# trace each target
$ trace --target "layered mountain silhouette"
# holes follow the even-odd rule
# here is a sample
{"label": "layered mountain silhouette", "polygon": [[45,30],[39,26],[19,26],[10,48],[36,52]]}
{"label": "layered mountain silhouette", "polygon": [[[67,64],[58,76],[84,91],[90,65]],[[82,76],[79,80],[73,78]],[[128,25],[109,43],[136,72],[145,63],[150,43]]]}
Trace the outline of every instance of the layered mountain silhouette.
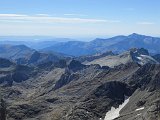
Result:
{"label": "layered mountain silhouette", "polygon": [[54,51],[70,55],[78,56],[85,55],[94,54],[96,53],[110,51],[110,50],[116,52],[122,52],[127,50],[131,48],[144,48],[149,50],[149,52],[155,54],[160,52],[159,43],[160,45],[160,38],[148,36],[138,34],[134,33],[128,36],[118,36],[106,39],[102,39],[98,38],[94,40],[89,42],[75,41],[64,42],[55,44],[54,45],[43,49],[45,51]]}
{"label": "layered mountain silhouette", "polygon": [[56,38],[48,36],[0,36],[0,43],[3,44],[19,45],[25,45],[32,48],[37,50],[52,46],[53,45],[60,42],[73,41],[73,39],[65,38]]}

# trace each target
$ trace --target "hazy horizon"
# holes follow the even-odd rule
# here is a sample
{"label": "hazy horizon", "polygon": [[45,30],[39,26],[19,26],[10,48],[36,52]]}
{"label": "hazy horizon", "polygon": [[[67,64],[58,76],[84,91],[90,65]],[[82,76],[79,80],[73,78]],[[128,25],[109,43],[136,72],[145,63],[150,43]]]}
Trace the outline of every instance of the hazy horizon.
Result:
{"label": "hazy horizon", "polygon": [[[22,35],[17,36],[19,35],[15,35],[1,36],[0,34],[0,41],[23,41],[28,42],[26,41],[30,42],[33,41],[31,42],[36,42],[51,41],[63,42],[72,41],[82,41],[87,42],[92,41],[98,38],[103,39],[113,38],[112,37],[123,35],[121,34],[120,35],[116,34],[118,35],[108,35],[104,36],[86,37],[62,37],[58,36],[60,37],[50,36],[34,35],[30,35],[26,36]],[[146,34],[141,34],[137,33],[135,34],[149,36],[153,37],[157,37],[159,38],[160,36],[154,36]],[[124,35],[125,36],[127,36],[135,33],[132,33],[128,34]],[[7,39],[10,38],[12,39]]]}
{"label": "hazy horizon", "polygon": [[20,0],[16,0],[12,1],[8,0],[0,0],[0,36],[34,36],[34,35],[47,36],[74,38],[94,38],[104,36],[126,35],[137,32],[136,33],[154,36],[160,36],[159,32],[160,30],[160,22],[158,21],[160,17],[157,13],[160,9],[159,7],[160,1],[158,0],[151,1],[147,0],[118,0],[120,1],[114,0],[103,0],[99,1],[95,0],[96,1],[90,0],[68,0],[70,1],[62,0],[44,0],[46,1],[40,0],[26,0],[28,1]]}

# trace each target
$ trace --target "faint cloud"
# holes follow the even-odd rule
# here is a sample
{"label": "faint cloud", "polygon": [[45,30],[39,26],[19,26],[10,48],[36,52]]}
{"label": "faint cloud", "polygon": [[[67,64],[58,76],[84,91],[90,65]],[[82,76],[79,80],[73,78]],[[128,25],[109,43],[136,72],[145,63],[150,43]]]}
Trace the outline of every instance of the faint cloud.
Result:
{"label": "faint cloud", "polygon": [[120,23],[122,21],[118,20],[106,20],[106,22],[111,23]]}
{"label": "faint cloud", "polygon": [[7,22],[27,22],[42,23],[118,23],[121,21],[117,20],[109,20],[101,19],[97,19],[85,18],[87,19],[77,17],[77,18],[60,17],[54,17],[47,14],[41,14],[31,15],[15,14],[0,14],[0,21]]}
{"label": "faint cloud", "polygon": [[144,21],[145,22],[139,22],[136,24],[143,25],[154,25],[156,23],[152,22],[148,22]]}
{"label": "faint cloud", "polygon": [[29,15],[19,14],[0,14],[0,18],[3,17],[27,17]]}
{"label": "faint cloud", "polygon": [[78,14],[68,13],[63,15],[68,16],[87,16],[89,15],[83,14]]}
{"label": "faint cloud", "polygon": [[46,14],[35,14],[38,16],[50,16],[52,15]]}

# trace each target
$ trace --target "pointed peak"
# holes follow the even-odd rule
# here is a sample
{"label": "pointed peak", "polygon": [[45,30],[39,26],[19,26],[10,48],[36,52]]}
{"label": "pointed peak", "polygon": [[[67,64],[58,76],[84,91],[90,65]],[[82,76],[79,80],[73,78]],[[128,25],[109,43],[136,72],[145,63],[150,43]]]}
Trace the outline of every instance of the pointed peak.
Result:
{"label": "pointed peak", "polygon": [[133,33],[128,36],[142,36],[142,35],[137,33]]}
{"label": "pointed peak", "polygon": [[82,63],[76,60],[73,59],[69,61],[68,61],[67,65],[68,63],[68,68],[73,71],[75,72],[76,71],[81,69],[85,67],[85,65],[81,64]]}
{"label": "pointed peak", "polygon": [[147,37],[145,35],[137,34],[138,33],[134,33],[130,35],[128,35],[128,38],[141,39]]}

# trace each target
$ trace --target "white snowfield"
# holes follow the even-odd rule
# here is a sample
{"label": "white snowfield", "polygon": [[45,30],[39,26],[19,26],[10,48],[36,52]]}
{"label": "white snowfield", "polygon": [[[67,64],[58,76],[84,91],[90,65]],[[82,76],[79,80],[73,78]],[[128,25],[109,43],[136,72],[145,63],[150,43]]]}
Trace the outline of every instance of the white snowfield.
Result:
{"label": "white snowfield", "polygon": [[139,114],[135,115],[138,116],[142,115],[142,113],[141,113]]}
{"label": "white snowfield", "polygon": [[150,56],[146,55],[141,55],[136,58],[140,60],[138,63],[142,65],[146,64],[147,63],[154,63],[158,64],[158,63],[155,59]]}
{"label": "white snowfield", "polygon": [[142,107],[137,109],[134,111],[139,111],[144,109],[144,107]]}
{"label": "white snowfield", "polygon": [[112,107],[110,111],[107,112],[105,117],[104,120],[112,120],[120,116],[120,112],[125,106],[129,101],[129,98],[125,100],[123,104],[122,102],[121,106],[120,104],[118,108],[116,108]]}

